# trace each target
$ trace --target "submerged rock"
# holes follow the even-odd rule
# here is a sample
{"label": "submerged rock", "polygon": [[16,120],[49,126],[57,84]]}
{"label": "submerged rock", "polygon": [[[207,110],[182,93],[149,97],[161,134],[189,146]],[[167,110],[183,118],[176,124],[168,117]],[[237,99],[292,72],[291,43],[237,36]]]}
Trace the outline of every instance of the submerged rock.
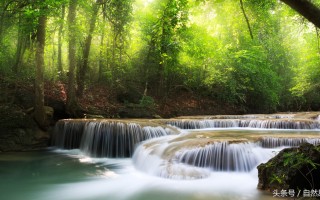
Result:
{"label": "submerged rock", "polygon": [[294,190],[296,194],[300,191],[306,190],[319,189],[320,187],[320,146],[315,146],[309,143],[305,143],[298,147],[292,148],[288,148],[283,150],[277,155],[266,163],[258,165],[258,174],[259,178],[258,187],[260,189],[271,191],[278,190],[278,191],[285,190]]}

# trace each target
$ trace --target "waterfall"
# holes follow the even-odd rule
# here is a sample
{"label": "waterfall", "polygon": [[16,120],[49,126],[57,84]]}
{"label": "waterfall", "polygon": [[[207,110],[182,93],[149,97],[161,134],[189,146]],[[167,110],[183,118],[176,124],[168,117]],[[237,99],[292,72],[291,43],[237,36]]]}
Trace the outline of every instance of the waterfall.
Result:
{"label": "waterfall", "polygon": [[172,133],[171,131],[160,126],[153,127],[149,126],[142,126],[137,123],[130,123],[118,121],[100,120],[62,120],[57,123],[53,137],[53,141],[52,145],[61,148],[69,149],[74,148],[80,148],[81,151],[90,156],[95,157],[130,157],[133,153],[136,144],[148,139],[167,135]]}
{"label": "waterfall", "polygon": [[212,144],[209,144],[203,147],[199,147],[188,149],[183,150],[176,154],[176,157],[180,162],[195,166],[200,167],[208,168],[214,171],[231,171],[246,172],[250,171],[255,168],[260,161],[264,158],[264,153],[260,150],[263,150],[252,143],[247,142],[243,143],[230,143],[226,141],[224,142],[216,142]]}
{"label": "waterfall", "polygon": [[167,136],[163,138],[158,138],[143,142],[136,150],[133,156],[133,162],[136,168],[150,174],[162,177],[174,179],[194,179],[205,178],[209,176],[212,171],[225,171],[248,172],[254,169],[260,163],[270,159],[273,155],[271,150],[264,149],[254,143],[247,142],[243,143],[230,143],[226,141],[222,142],[217,142],[200,147],[196,146],[186,148],[189,143],[184,141],[182,142],[172,142],[179,136],[171,137]]}
{"label": "waterfall", "polygon": [[195,129],[214,128],[224,128],[235,127],[239,127],[239,120],[171,120],[173,121],[168,121],[167,124],[183,129]]}
{"label": "waterfall", "polygon": [[[319,131],[320,126],[319,113],[303,114],[298,116],[291,114],[232,116],[197,116],[186,119],[182,118],[151,120],[127,120],[95,119],[61,120],[56,123],[52,137],[52,145],[63,149],[78,149],[86,155],[93,157],[124,158],[132,156],[133,163],[135,168],[152,175],[173,179],[199,179],[208,177],[214,172],[251,172],[258,164],[266,161],[275,155],[272,152],[288,146],[297,146],[305,142],[313,144],[320,144]],[[176,130],[173,126],[183,129],[219,128],[208,130]],[[271,130],[273,129],[299,129],[297,130]],[[221,128],[234,128],[223,130]],[[246,130],[241,128],[252,128]]]}
{"label": "waterfall", "polygon": [[316,120],[302,120],[294,119],[290,120],[286,119],[285,120],[281,119],[247,119],[243,120],[235,119],[225,119],[201,120],[197,119],[193,120],[183,120],[185,119],[180,120],[174,119],[176,120],[167,121],[167,124],[183,129],[192,129],[215,128],[251,128],[274,129],[320,129],[320,122]]}
{"label": "waterfall", "polygon": [[256,115],[224,115],[206,116],[202,118],[207,119],[255,119],[259,118],[276,119],[290,119],[294,118],[295,114],[274,114],[270,115],[258,114]]}
{"label": "waterfall", "polygon": [[315,145],[316,145],[320,144],[320,138],[284,138],[266,137],[262,137],[264,138],[260,139],[259,144],[260,145],[264,148],[274,148],[284,146],[288,146],[293,147],[301,145],[303,143],[309,143]]}
{"label": "waterfall", "polygon": [[143,142],[142,144],[137,147],[133,156],[133,162],[136,168],[148,174],[164,178],[175,179],[197,179],[206,178],[210,176],[210,171],[207,169],[190,166],[179,162],[175,159],[170,158],[170,156],[166,155],[169,148],[170,149],[177,144],[169,144],[168,141],[173,138],[171,136],[167,136],[163,138],[157,138]]}
{"label": "waterfall", "polygon": [[319,122],[312,120],[248,120],[240,123],[244,123],[239,127],[261,128],[274,129],[319,129],[320,127],[320,126]]}
{"label": "waterfall", "polygon": [[74,120],[61,120],[56,123],[52,136],[51,145],[59,148],[68,149],[75,149],[80,147],[81,137],[82,139],[83,131],[85,126],[85,122],[84,121]]}

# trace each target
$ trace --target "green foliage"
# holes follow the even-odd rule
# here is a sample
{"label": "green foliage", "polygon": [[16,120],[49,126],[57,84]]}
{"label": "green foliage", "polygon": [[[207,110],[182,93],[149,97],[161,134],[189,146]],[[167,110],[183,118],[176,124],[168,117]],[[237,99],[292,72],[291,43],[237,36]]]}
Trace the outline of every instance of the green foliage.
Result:
{"label": "green foliage", "polygon": [[[303,185],[303,182],[310,184],[310,188],[314,188],[314,177],[318,170],[320,165],[317,160],[317,151],[320,152],[318,148],[308,143],[302,145],[298,148],[293,148],[284,150],[278,154],[275,158],[271,159],[264,167],[269,170],[268,180],[270,185],[272,185],[278,188],[280,187],[284,188],[291,187],[296,187],[292,185]],[[302,182],[295,182],[298,180]],[[301,179],[297,178],[300,177]]]}
{"label": "green foliage", "polygon": [[310,165],[312,168],[309,170],[317,169],[317,166],[320,166],[320,164],[314,162],[311,158],[307,156],[303,153],[299,152],[288,152],[283,154],[283,164],[286,168],[286,166],[291,167],[297,169],[302,166],[308,164],[306,165]]}
{"label": "green foliage", "polygon": [[146,20],[148,20],[146,23],[144,20],[143,30],[146,36],[144,38],[148,45],[147,57],[145,58],[144,67],[148,72],[147,76],[153,81],[154,80],[159,83],[157,88],[165,87],[169,88],[171,84],[176,81],[176,77],[179,72],[179,64],[178,55],[181,49],[181,34],[183,33],[188,17],[188,0],[174,0],[172,1],[160,1],[158,7],[153,8],[155,13],[151,13]]}
{"label": "green foliage", "polygon": [[150,108],[155,108],[156,105],[154,100],[151,96],[147,96],[145,95],[139,100],[139,104],[141,107]]}
{"label": "green foliage", "polygon": [[307,32],[302,35],[303,37],[299,38],[300,42],[292,45],[294,45],[295,49],[299,48],[299,51],[295,52],[296,56],[296,60],[294,69],[295,75],[293,78],[293,85],[290,91],[294,97],[302,99],[305,103],[301,105],[305,109],[318,109],[320,106],[319,102],[320,96],[319,91],[320,87],[319,83],[320,72],[318,67],[320,63],[318,40],[319,41],[316,30],[312,27],[304,27]]}
{"label": "green foliage", "polygon": [[[154,102],[151,96],[161,89],[164,96],[177,86],[185,86],[200,96],[204,96],[218,102],[234,105],[246,112],[271,112],[279,110],[320,109],[319,31],[306,22],[302,23],[299,17],[285,5],[273,0],[266,1],[250,0],[243,0],[244,5],[254,37],[253,41],[248,33],[248,28],[238,1],[206,0],[136,0],[121,1],[117,0],[95,1],[79,0],[77,10],[77,18],[73,28],[77,39],[75,47],[79,64],[83,57],[83,52],[93,11],[92,3],[98,3],[99,9],[97,17],[96,30],[93,31],[91,49],[88,61],[89,68],[84,81],[87,85],[97,82],[110,85],[114,88],[132,85],[141,93],[147,88],[150,96],[144,96],[139,103],[145,106],[153,106]],[[34,78],[34,57],[37,20],[41,14],[46,14],[48,18],[45,57],[45,79],[57,80],[61,78],[57,72],[57,44],[59,28],[66,23],[67,12],[64,20],[61,16],[61,5],[68,5],[68,0],[22,1],[11,1],[5,0],[0,3],[0,71],[6,74],[11,73],[18,62],[20,77]],[[62,61],[64,70],[68,70],[68,41],[67,28],[65,25],[62,31]]]}
{"label": "green foliage", "polygon": [[280,177],[275,174],[271,174],[273,175],[270,177],[270,184],[275,183],[282,184],[283,182],[283,177]]}
{"label": "green foliage", "polygon": [[125,29],[125,27],[131,19],[132,17],[131,13],[132,11],[132,0],[120,1],[114,0],[111,0],[107,1],[105,6],[106,6],[105,14],[109,21],[112,25],[114,28],[116,33],[120,33],[124,31]]}

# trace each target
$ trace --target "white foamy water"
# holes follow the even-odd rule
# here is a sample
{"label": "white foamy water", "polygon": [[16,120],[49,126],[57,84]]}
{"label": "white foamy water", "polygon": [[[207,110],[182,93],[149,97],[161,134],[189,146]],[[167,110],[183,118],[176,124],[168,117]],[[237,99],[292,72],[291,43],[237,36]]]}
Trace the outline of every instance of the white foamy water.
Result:
{"label": "white foamy water", "polygon": [[[93,159],[85,156],[81,153],[77,154],[76,151],[70,151],[70,155],[66,150],[62,152],[77,160],[79,165],[87,163],[101,166],[105,166],[104,170],[99,170],[89,178],[84,181],[59,184],[52,185],[50,189],[39,193],[34,199],[40,199],[44,197],[49,200],[63,199],[66,200],[84,200],[91,199],[98,200],[102,199],[109,200],[134,200],[165,199],[169,200],[173,199],[198,200],[217,200],[223,199],[227,200],[240,199],[246,200],[271,199],[271,196],[267,196],[256,189],[257,183],[257,170],[253,170],[248,173],[234,172],[210,172],[206,178],[193,180],[178,180],[162,178],[135,169],[131,159],[115,159],[97,158]],[[108,166],[116,166],[115,169],[108,169]]]}
{"label": "white foamy water", "polygon": [[[303,120],[298,119],[293,115],[278,115],[271,116],[241,116],[234,118],[228,116],[215,119],[207,118],[175,119],[167,123],[181,128],[179,129],[170,129],[173,127],[155,123],[151,128],[137,119],[134,123],[118,120],[84,121],[80,120],[62,121],[57,125],[56,134],[54,142],[55,146],[68,149],[77,148],[72,150],[56,150],[55,153],[60,156],[59,160],[53,162],[55,174],[59,173],[57,182],[41,185],[41,189],[32,194],[32,199],[38,200],[43,199],[53,200],[57,199],[76,200],[165,200],[265,200],[274,199],[271,194],[267,195],[257,189],[258,179],[257,165],[268,161],[282,149],[286,147],[299,145],[304,142],[315,144],[320,144],[319,119],[314,115]],[[50,174],[50,169],[44,170]]]}

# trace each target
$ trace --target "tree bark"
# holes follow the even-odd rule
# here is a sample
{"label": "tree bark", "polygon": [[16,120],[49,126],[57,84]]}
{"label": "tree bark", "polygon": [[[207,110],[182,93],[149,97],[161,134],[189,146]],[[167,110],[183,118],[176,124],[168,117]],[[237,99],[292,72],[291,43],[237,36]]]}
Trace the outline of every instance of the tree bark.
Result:
{"label": "tree bark", "polygon": [[318,55],[320,55],[320,39],[319,41],[320,37],[319,30],[316,26],[315,28],[317,39],[317,45],[318,51]]}
{"label": "tree bark", "polygon": [[2,46],[2,42],[3,32],[4,27],[5,13],[4,7],[4,2],[2,2],[3,5],[1,5],[1,8],[3,7],[3,9],[1,9],[1,13],[0,18],[0,46]]}
{"label": "tree bark", "polygon": [[39,17],[37,30],[36,41],[36,67],[35,88],[35,110],[34,114],[35,119],[40,126],[41,127],[46,127],[46,118],[44,106],[44,51],[45,45],[46,31],[46,27],[47,17],[45,14],[41,14]]}
{"label": "tree bark", "polygon": [[254,39],[252,30],[250,25],[249,20],[246,14],[243,3],[243,0],[240,0],[240,3],[241,9],[246,21],[250,35],[251,39],[253,40]]}
{"label": "tree bark", "polygon": [[103,53],[104,40],[105,36],[104,23],[105,23],[104,21],[102,25],[103,27],[101,34],[100,46],[99,55],[99,66],[98,79],[98,83],[102,83],[103,75],[104,62]]}
{"label": "tree bark", "polygon": [[63,72],[62,55],[62,38],[64,26],[65,10],[65,4],[63,4],[61,10],[61,19],[58,35],[58,66],[57,66],[60,79],[63,77]]}
{"label": "tree bark", "polygon": [[289,6],[303,16],[317,27],[320,28],[320,9],[314,4],[311,1],[307,0],[280,0]]}
{"label": "tree bark", "polygon": [[78,108],[78,106],[76,98],[75,76],[76,62],[76,24],[75,26],[76,20],[76,14],[77,0],[70,0],[69,5],[68,18],[68,22],[69,48],[69,53],[68,55],[69,59],[69,63],[68,84],[67,97],[66,108],[67,112],[72,116],[76,116],[76,112]]}
{"label": "tree bark", "polygon": [[95,29],[95,25],[99,8],[98,2],[93,4],[93,11],[90,22],[90,26],[89,30],[88,35],[85,40],[85,45],[83,50],[83,54],[82,63],[80,66],[79,72],[78,83],[78,89],[77,93],[79,97],[82,97],[83,95],[85,85],[86,75],[86,74],[88,70],[88,63],[90,50],[91,48],[92,36]]}

